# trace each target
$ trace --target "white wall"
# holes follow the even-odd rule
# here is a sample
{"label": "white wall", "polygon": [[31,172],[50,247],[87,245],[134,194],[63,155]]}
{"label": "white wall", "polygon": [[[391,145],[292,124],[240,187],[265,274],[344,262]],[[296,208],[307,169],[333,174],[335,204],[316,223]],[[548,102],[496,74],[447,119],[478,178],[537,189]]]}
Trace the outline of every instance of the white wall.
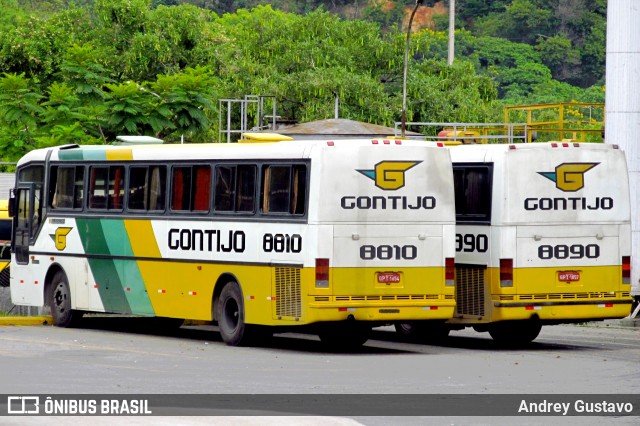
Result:
{"label": "white wall", "polygon": [[605,104],[606,124],[606,143],[619,145],[626,153],[630,180],[632,223],[632,294],[640,297],[640,197],[638,193],[640,189],[640,35],[640,0],[608,0],[607,19],[606,72],[606,100]]}

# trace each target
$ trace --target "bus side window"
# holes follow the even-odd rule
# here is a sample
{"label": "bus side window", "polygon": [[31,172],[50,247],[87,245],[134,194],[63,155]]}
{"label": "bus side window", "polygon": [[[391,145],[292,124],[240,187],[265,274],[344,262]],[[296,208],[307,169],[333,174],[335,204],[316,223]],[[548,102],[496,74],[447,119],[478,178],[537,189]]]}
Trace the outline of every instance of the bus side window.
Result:
{"label": "bus side window", "polygon": [[84,167],[80,166],[55,166],[51,168],[51,178],[49,200],[49,205],[54,209],[77,209],[82,208],[83,197]]}
{"label": "bus side window", "polygon": [[88,204],[89,209],[106,209],[107,205],[108,185],[108,167],[92,167],[90,170]]}
{"label": "bus side window", "polygon": [[208,166],[194,166],[194,181],[192,199],[192,210],[195,211],[205,212],[209,211],[211,188],[211,168]]}
{"label": "bus side window", "polygon": [[235,200],[235,174],[236,168],[229,166],[219,166],[221,165],[215,167],[215,190],[214,207],[216,211],[227,212],[231,212],[235,210],[234,202]]}
{"label": "bus side window", "polygon": [[256,169],[255,165],[217,165],[216,172],[214,207],[217,212],[229,212],[250,213],[254,212],[255,200],[255,191]]}
{"label": "bus side window", "polygon": [[109,210],[122,210],[123,206],[124,192],[125,191],[124,184],[124,167],[120,166],[113,166],[109,168],[108,207]]}
{"label": "bus side window", "polygon": [[255,208],[255,198],[256,176],[256,167],[252,165],[241,165],[237,167],[237,175],[236,192],[237,196],[236,207],[236,211],[241,212],[253,212]]}
{"label": "bus side window", "polygon": [[140,166],[130,167],[129,172],[128,195],[128,209],[132,210],[155,211],[164,211],[165,207],[166,175],[166,166]]}
{"label": "bus side window", "polygon": [[149,198],[149,210],[158,211],[164,211],[165,209],[166,174],[166,167],[162,166],[151,166],[148,186]]}
{"label": "bus side window", "polygon": [[196,166],[178,166],[173,168],[172,173],[172,191],[171,208],[175,211],[186,211],[205,212],[209,211],[211,187],[211,168],[207,165],[198,165]]}
{"label": "bus side window", "polygon": [[148,167],[130,167],[129,172],[128,201],[128,208],[132,210],[148,210],[147,197],[148,190],[147,181]]}
{"label": "bus side window", "polygon": [[305,213],[306,197],[306,185],[307,175],[306,166],[302,165],[293,166],[293,182],[291,206],[291,213],[295,215],[301,215]]}
{"label": "bus side window", "polygon": [[294,165],[292,166],[266,166],[263,170],[263,184],[261,193],[262,197],[262,210],[263,214],[281,213],[296,215],[304,214],[304,207],[306,203],[306,167],[303,165]]}

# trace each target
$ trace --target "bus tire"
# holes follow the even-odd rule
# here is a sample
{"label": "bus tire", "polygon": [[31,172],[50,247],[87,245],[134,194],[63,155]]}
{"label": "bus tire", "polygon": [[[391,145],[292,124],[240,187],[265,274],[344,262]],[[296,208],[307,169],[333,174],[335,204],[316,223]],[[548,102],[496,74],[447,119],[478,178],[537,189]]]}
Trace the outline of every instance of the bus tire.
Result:
{"label": "bus tire", "polygon": [[396,323],[395,328],[398,333],[403,336],[426,343],[440,343],[446,340],[451,329],[442,321],[430,320],[425,321],[415,321],[403,323]]}
{"label": "bus tire", "polygon": [[222,339],[228,346],[242,346],[249,343],[251,333],[244,320],[244,304],[241,290],[239,284],[234,281],[226,283],[219,296],[217,307],[217,317],[219,329]]}
{"label": "bus tire", "polygon": [[369,338],[371,333],[372,327],[370,325],[353,321],[347,321],[338,323],[321,326],[318,332],[318,335],[322,343],[330,350],[354,350],[363,346]]}
{"label": "bus tire", "polygon": [[403,336],[409,337],[414,336],[417,334],[418,330],[418,326],[416,322],[406,322],[404,323],[398,323],[394,324],[397,333]]}
{"label": "bus tire", "polygon": [[504,346],[517,346],[531,343],[540,333],[542,325],[540,321],[536,319],[530,319],[532,320],[508,321],[502,321],[490,325],[488,331],[495,342]]}
{"label": "bus tire", "polygon": [[67,276],[64,271],[60,270],[55,273],[52,279],[51,290],[49,294],[49,304],[54,325],[60,327],[68,328],[77,325],[82,316],[82,312],[73,310],[71,302],[71,294]]}

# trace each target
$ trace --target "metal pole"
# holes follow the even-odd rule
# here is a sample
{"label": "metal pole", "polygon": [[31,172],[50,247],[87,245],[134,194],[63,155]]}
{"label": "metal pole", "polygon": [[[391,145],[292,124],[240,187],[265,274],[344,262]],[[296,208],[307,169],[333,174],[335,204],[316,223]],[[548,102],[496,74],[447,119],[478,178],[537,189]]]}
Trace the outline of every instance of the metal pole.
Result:
{"label": "metal pole", "polygon": [[401,120],[401,137],[404,138],[406,133],[406,109],[407,85],[408,63],[408,56],[410,44],[410,39],[412,24],[413,20],[418,8],[423,2],[425,0],[416,0],[415,6],[411,14],[410,19],[408,24],[406,42],[404,56],[403,83],[402,105]]}
{"label": "metal pole", "polygon": [[449,0],[449,21],[448,44],[448,65],[452,65],[454,60],[455,30],[455,0]]}

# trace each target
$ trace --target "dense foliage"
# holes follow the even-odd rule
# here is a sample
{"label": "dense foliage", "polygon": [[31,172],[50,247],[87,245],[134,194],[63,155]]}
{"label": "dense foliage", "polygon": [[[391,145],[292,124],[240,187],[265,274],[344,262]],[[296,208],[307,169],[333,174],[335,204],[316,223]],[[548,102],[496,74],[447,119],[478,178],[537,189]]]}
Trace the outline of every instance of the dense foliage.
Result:
{"label": "dense foliage", "polygon": [[[257,1],[61,0],[39,1],[0,0],[0,159],[13,162],[30,149],[67,143],[105,143],[119,134],[146,134],[174,141],[182,137],[191,142],[218,140],[218,99],[238,99],[250,94],[275,96],[279,115],[301,121],[331,118],[338,98],[341,117],[384,125],[399,121],[402,102],[403,59],[406,34],[397,24],[383,26],[375,21],[380,3],[359,1],[271,1],[273,6],[259,6]],[[603,102],[604,28],[597,19],[605,2],[527,0],[499,1],[461,0],[459,20],[465,25],[456,32],[457,58],[452,67],[446,65],[447,33],[426,28],[412,34],[407,93],[407,116],[409,121],[499,122],[504,104],[571,101]],[[585,6],[584,22],[579,25],[567,16],[543,24],[537,20],[549,18],[545,7],[569,2]],[[550,34],[559,25],[584,29],[579,40],[560,31],[546,37],[528,36],[504,23],[507,15],[533,31]],[[519,8],[532,6],[539,12],[523,17]],[[348,11],[363,19],[344,19]],[[577,85],[600,82],[592,87]],[[482,12],[482,18],[469,18]]]}

